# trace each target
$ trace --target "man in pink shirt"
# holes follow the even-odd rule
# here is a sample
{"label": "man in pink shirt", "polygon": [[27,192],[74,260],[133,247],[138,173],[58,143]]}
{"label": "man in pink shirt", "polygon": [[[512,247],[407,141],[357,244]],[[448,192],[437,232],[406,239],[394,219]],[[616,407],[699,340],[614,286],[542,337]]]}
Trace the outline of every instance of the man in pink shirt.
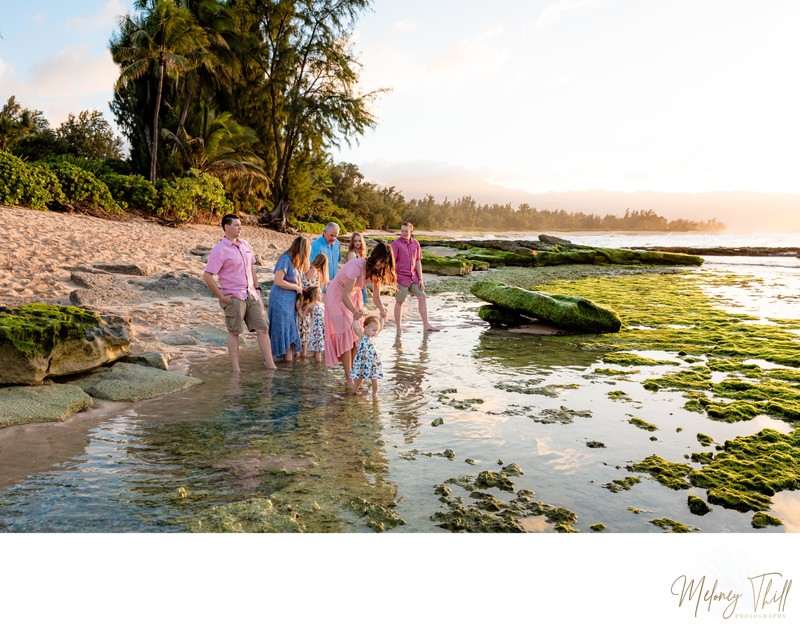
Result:
{"label": "man in pink shirt", "polygon": [[[266,313],[261,298],[260,287],[256,281],[255,268],[255,259],[250,244],[239,237],[242,227],[237,215],[229,214],[222,218],[222,227],[225,235],[210,251],[203,277],[204,281],[224,309],[226,326],[228,332],[226,342],[232,370],[239,373],[239,335],[247,330],[255,331],[266,369],[275,370],[276,366],[272,357]],[[219,284],[213,279],[215,274],[218,278]]]}
{"label": "man in pink shirt", "polygon": [[413,229],[413,224],[409,222],[404,222],[401,227],[401,235],[391,245],[395,259],[395,267],[397,275],[397,291],[395,295],[396,301],[394,309],[394,317],[398,335],[401,331],[403,303],[410,292],[418,298],[418,307],[423,323],[423,331],[438,331],[439,329],[431,325],[428,320],[427,308],[422,271],[422,258],[421,247],[418,241],[412,237]]}

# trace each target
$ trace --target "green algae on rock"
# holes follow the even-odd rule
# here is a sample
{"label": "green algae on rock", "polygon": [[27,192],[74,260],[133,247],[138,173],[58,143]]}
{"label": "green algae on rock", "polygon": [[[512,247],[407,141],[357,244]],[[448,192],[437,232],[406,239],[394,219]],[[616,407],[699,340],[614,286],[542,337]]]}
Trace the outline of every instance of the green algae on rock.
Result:
{"label": "green algae on rock", "polygon": [[472,286],[471,291],[477,297],[501,308],[544,321],[564,330],[597,333],[620,331],[621,320],[615,312],[582,297],[553,294],[549,295],[539,292],[535,292],[493,281],[481,281]]}
{"label": "green algae on rock", "polygon": [[601,485],[602,487],[607,489],[614,493],[624,490],[628,490],[641,481],[640,478],[633,476],[628,476],[622,479],[612,480],[612,482]]}
{"label": "green algae on rock", "polygon": [[671,463],[656,455],[650,455],[642,461],[628,467],[631,471],[646,472],[662,484],[674,489],[685,489],[690,488],[690,484],[686,479],[692,469],[689,465],[678,463]]}
{"label": "green algae on rock", "polygon": [[471,274],[473,270],[473,266],[468,260],[434,256],[423,252],[422,261],[423,272],[441,275],[455,275],[462,276]]}
{"label": "green algae on rock", "polygon": [[684,524],[668,518],[657,518],[649,521],[660,528],[665,532],[684,533],[700,530],[698,529],[689,527]]}
{"label": "green algae on rock", "polygon": [[699,443],[703,446],[708,446],[714,443],[713,438],[705,434],[701,433],[697,433],[696,437]]}
{"label": "green algae on rock", "polygon": [[687,501],[688,507],[691,513],[701,516],[706,514],[712,510],[706,503],[705,501],[698,497],[690,494]]}
{"label": "green algae on rock", "polygon": [[631,417],[628,421],[628,423],[643,430],[651,432],[657,431],[658,427],[648,422],[643,419],[636,417]]}
{"label": "green algae on rock", "polygon": [[573,532],[577,517],[573,511],[534,501],[534,492],[522,488],[511,501],[505,502],[487,493],[481,492],[470,493],[471,504],[466,504],[463,498],[449,495],[440,497],[440,501],[446,504],[449,510],[436,512],[431,518],[442,528],[453,532],[494,533],[527,532],[523,523],[526,518],[544,516],[546,521],[554,526],[557,532]]}
{"label": "green algae on rock", "polygon": [[603,358],[604,363],[611,363],[624,366],[646,366],[669,365],[678,365],[677,361],[665,359],[660,360],[648,358],[635,353],[625,352],[612,352],[604,355]]}
{"label": "green algae on rock", "polygon": [[771,504],[770,497],[780,490],[797,490],[800,486],[800,429],[786,435],[771,429],[765,429],[752,436],[739,437],[725,442],[710,464],[691,472],[690,478],[693,484],[708,489],[708,501],[743,512],[751,510],[767,510]]}
{"label": "green algae on rock", "polygon": [[783,522],[778,518],[770,514],[758,511],[754,514],[751,523],[752,527],[758,529],[774,526],[778,526],[783,525]]}
{"label": "green algae on rock", "polygon": [[32,303],[14,308],[0,307],[0,383],[33,385],[39,383],[46,377],[63,376],[85,371],[126,356],[131,342],[130,318],[115,316],[100,317],[97,313],[74,307]]}
{"label": "green algae on rock", "polygon": [[262,498],[250,498],[248,499],[213,507],[196,518],[192,519],[188,522],[189,531],[201,533],[221,532],[236,533],[271,533],[305,532],[302,524],[298,522],[296,515],[279,512],[270,499]]}
{"label": "green algae on rock", "polygon": [[49,354],[54,349],[57,342],[83,339],[84,335],[92,328],[102,323],[96,312],[70,306],[61,306],[39,303],[32,303],[12,308],[0,307],[0,344],[9,343],[19,352],[28,356],[35,354]]}
{"label": "green algae on rock", "polygon": [[704,260],[700,256],[678,253],[591,247],[593,248],[565,249],[557,251],[546,251],[538,252],[534,258],[536,266],[543,266],[573,264],[611,265],[634,265],[699,266],[703,264]]}
{"label": "green algae on rock", "polygon": [[389,529],[405,524],[405,521],[392,509],[370,501],[363,498],[353,498],[349,505],[352,510],[366,518],[367,526],[376,532],[384,532]]}
{"label": "green algae on rock", "polygon": [[601,523],[596,523],[598,524],[593,524],[589,526],[589,529],[594,532],[601,532],[607,529],[605,525]]}

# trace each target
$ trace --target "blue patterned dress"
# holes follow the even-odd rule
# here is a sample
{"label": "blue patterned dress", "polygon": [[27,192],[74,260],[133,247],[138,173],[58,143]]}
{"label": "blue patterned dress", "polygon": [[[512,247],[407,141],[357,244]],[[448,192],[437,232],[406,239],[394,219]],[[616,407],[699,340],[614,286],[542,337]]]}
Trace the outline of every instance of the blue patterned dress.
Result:
{"label": "blue patterned dress", "polygon": [[359,342],[350,375],[350,379],[379,379],[383,378],[381,361],[370,337],[364,336]]}
{"label": "blue patterned dress", "polygon": [[[268,309],[269,335],[273,358],[285,355],[288,349],[292,346],[296,352],[301,352],[301,345],[297,322],[296,302],[298,295],[296,291],[284,289],[273,284],[269,296]],[[277,261],[273,272],[285,271],[284,279],[288,282],[297,283],[301,273],[291,264],[291,260],[288,254],[284,253]]]}

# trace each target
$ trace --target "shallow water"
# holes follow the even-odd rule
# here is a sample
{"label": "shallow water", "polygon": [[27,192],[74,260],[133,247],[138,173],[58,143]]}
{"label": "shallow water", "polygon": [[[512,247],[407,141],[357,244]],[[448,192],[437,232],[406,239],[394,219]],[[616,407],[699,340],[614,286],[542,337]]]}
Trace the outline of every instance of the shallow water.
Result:
{"label": "shallow water", "polygon": [[[111,532],[182,531],[195,529],[211,508],[254,497],[270,497],[282,509],[298,514],[306,530],[322,532],[368,532],[375,524],[353,508],[353,499],[392,510],[404,521],[393,532],[442,532],[434,515],[446,509],[434,489],[449,479],[518,464],[524,475],[511,478],[515,491],[530,489],[538,502],[571,510],[577,515],[576,529],[583,532],[600,522],[611,532],[659,532],[650,519],[667,517],[707,532],[752,532],[751,515],[718,507],[701,518],[688,512],[686,495],[706,496],[702,489],[670,490],[645,475],[630,490],[614,493],[601,485],[631,475],[624,467],[653,453],[680,463],[692,452],[705,450],[696,439],[697,432],[711,435],[718,442],[769,427],[789,432],[789,424],[765,417],[730,425],[684,409],[680,393],[646,391],[640,381],[675,369],[669,366],[642,367],[630,381],[593,372],[603,366],[600,352],[581,350],[556,338],[491,330],[475,315],[479,302],[454,294],[438,294],[429,298],[435,322],[445,330],[425,335],[413,309],[400,341],[389,327],[375,340],[385,368],[378,399],[348,396],[343,389],[341,368],[329,369],[307,360],[265,374],[251,345],[243,354],[243,375],[231,376],[224,356],[194,365],[191,374],[204,380],[203,386],[116,410],[90,428],[84,450],[0,491],[0,531]],[[712,260],[698,274],[718,271],[754,274],[762,280],[744,292],[739,288],[714,289],[732,309],[797,316],[798,274],[779,271],[779,262]],[[776,495],[773,511],[786,525],[769,531],[800,529],[800,503],[797,492]],[[542,517],[530,517],[523,523],[529,531],[549,531],[554,527]],[[634,415],[657,425],[657,432],[646,432],[626,422]],[[493,488],[486,491],[507,502],[514,494]],[[454,494],[468,502],[468,492],[449,482]],[[608,398],[614,390],[625,390],[626,399]],[[589,448],[587,441],[601,441],[605,448]]]}

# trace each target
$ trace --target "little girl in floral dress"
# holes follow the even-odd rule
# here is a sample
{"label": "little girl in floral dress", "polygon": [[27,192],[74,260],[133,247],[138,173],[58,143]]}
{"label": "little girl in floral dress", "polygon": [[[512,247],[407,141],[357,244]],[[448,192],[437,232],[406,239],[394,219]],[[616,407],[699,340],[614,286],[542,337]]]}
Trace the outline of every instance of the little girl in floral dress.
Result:
{"label": "little girl in floral dress", "polygon": [[302,348],[302,355],[305,356],[309,353],[313,353],[316,361],[321,361],[324,350],[324,306],[322,302],[322,293],[319,287],[314,284],[304,289],[298,301],[298,318]]}
{"label": "little girl in floral dress", "polygon": [[350,374],[350,378],[354,380],[352,388],[355,395],[365,379],[370,379],[372,384],[372,393],[373,397],[377,396],[378,386],[378,379],[383,378],[381,361],[373,343],[373,339],[382,329],[383,321],[374,315],[365,317],[362,330],[356,321],[353,327],[359,337],[356,353]]}

